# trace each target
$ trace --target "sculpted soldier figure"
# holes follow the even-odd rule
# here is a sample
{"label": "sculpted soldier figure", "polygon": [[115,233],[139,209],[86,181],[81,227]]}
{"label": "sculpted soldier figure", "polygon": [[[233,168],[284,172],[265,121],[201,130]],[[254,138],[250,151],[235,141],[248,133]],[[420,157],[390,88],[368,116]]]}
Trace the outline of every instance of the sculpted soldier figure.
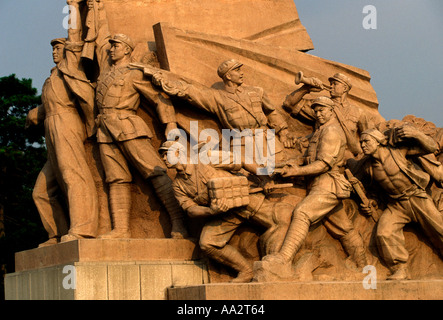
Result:
{"label": "sculpted soldier figure", "polygon": [[[49,236],[49,240],[39,245],[44,246],[54,244],[60,241],[66,241],[84,238],[92,238],[97,236],[98,218],[98,203],[96,187],[87,162],[84,144],[86,138],[94,135],[94,88],[86,77],[80,61],[80,57],[82,49],[81,34],[81,28],[76,29],[68,29],[68,38],[52,39],[51,44],[53,48],[53,60],[56,65],[51,71],[50,77],[45,81],[42,91],[42,104],[29,112],[26,126],[44,122],[46,144],[48,152],[48,160],[38,176],[33,192],[33,197],[45,228]],[[62,206],[59,201],[60,196],[60,189],[66,199],[69,210],[69,231],[67,235],[68,226]],[[77,12],[79,18],[79,1],[67,1]],[[77,20],[77,26],[81,26],[81,22]]]}
{"label": "sculpted soldier figure", "polygon": [[304,241],[312,224],[322,221],[329,232],[340,241],[345,250],[360,269],[366,265],[366,256],[362,238],[354,227],[352,222],[342,207],[341,200],[350,197],[351,185],[342,174],[342,170],[345,164],[344,155],[346,148],[346,137],[332,110],[338,106],[331,99],[322,96],[314,100],[311,106],[314,110],[318,122],[318,126],[310,140],[306,158],[306,164],[302,166],[292,166],[288,165],[283,168],[281,173],[282,177],[297,177],[306,176],[310,178],[308,185],[308,194],[294,209],[292,221],[281,249],[278,253],[266,256],[264,260],[282,263],[291,263],[295,255]]}
{"label": "sculpted soldier figure", "polygon": [[235,177],[230,171],[239,171],[243,166],[235,161],[228,163],[221,160],[219,165],[201,164],[190,164],[185,160],[173,163],[169,162],[168,153],[173,151],[175,158],[184,157],[183,145],[177,142],[167,141],[161,147],[159,152],[163,154],[163,158],[169,168],[175,168],[177,172],[173,185],[175,195],[183,209],[187,212],[190,217],[208,217],[208,221],[203,228],[200,238],[200,247],[208,256],[217,261],[232,268],[238,272],[237,277],[231,282],[249,282],[253,277],[252,264],[234,247],[227,244],[237,229],[247,221],[266,229],[260,238],[263,254],[277,253],[283,242],[292,216],[293,206],[284,202],[272,202],[266,199],[263,193],[254,193],[249,195],[249,205],[230,209],[222,198],[211,201],[208,184],[210,179],[224,177]]}
{"label": "sculpted soldier figure", "polygon": [[387,206],[379,220],[376,232],[377,246],[382,257],[389,267],[392,273],[387,279],[392,280],[402,280],[408,277],[407,272],[408,252],[405,246],[405,239],[403,235],[403,229],[406,224],[413,222],[419,224],[429,239],[435,246],[439,253],[443,258],[443,217],[436,207],[432,199],[425,191],[430,179],[429,175],[418,166],[409,160],[406,156],[430,153],[437,151],[437,143],[411,125],[406,125],[397,129],[397,136],[410,141],[410,145],[398,147],[387,145],[386,136],[376,129],[371,129],[363,132],[361,136],[361,146],[366,157],[362,159],[357,168],[361,168],[356,174],[366,175],[383,189],[389,198]]}
{"label": "sculpted soldier figure", "polygon": [[[364,130],[375,127],[376,124],[382,120],[369,115],[360,108],[354,105],[351,105],[347,97],[352,87],[351,80],[345,75],[341,73],[337,73],[328,79],[331,86],[329,90],[331,98],[337,106],[334,110],[336,117],[346,136],[347,142],[347,147],[350,153],[345,155],[347,159],[362,153],[359,143],[359,134]],[[303,120],[309,123],[314,124],[316,120],[315,115],[311,107],[312,101],[303,98],[306,94],[324,89],[325,87],[319,79],[315,78],[308,78],[310,84],[304,83],[302,87],[288,95],[283,104],[283,108],[295,118]]]}
{"label": "sculpted soldier figure", "polygon": [[[107,182],[110,187],[110,207],[114,222],[114,229],[101,238],[121,238],[130,236],[129,225],[129,216],[131,205],[131,194],[130,185],[132,178],[128,163],[134,166],[145,179],[149,179],[157,195],[169,214],[172,225],[171,237],[176,238],[182,238],[187,236],[187,232],[182,220],[183,212],[174,196],[170,179],[166,173],[166,166],[150,142],[153,135],[149,127],[136,113],[140,103],[140,95],[144,96],[150,105],[155,108],[162,123],[166,125],[166,132],[176,127],[176,122],[174,108],[167,95],[152,86],[151,82],[145,79],[141,70],[130,68],[131,54],[135,47],[133,42],[127,35],[117,34],[111,37],[108,28],[106,14],[102,3],[98,1],[98,27],[96,43],[96,53],[100,69],[100,74],[96,91],[96,98],[99,114],[97,118],[97,139]],[[93,7],[93,1],[88,0],[90,11]]]}
{"label": "sculpted soldier figure", "polygon": [[[274,129],[279,138],[275,140],[275,150],[272,150],[267,143],[266,134],[264,137],[265,144],[262,146],[255,145],[257,151],[275,152],[275,158],[280,162],[284,161],[284,155],[283,148],[291,146],[291,142],[288,138],[288,133],[287,124],[272,104],[262,88],[243,85],[243,73],[242,68],[243,64],[233,59],[220,63],[217,72],[218,76],[223,80],[224,86],[222,90],[209,88],[193,82],[182,79],[178,80],[172,79],[169,73],[160,71],[153,74],[153,82],[159,85],[167,94],[177,96],[186,100],[192,104],[217,116],[223,128],[239,131],[250,129],[253,135],[257,129],[269,129]],[[259,160],[254,163],[246,163],[253,168],[258,169]],[[242,157],[246,156],[244,150],[242,150]],[[244,149],[244,139],[242,140],[242,145]]]}

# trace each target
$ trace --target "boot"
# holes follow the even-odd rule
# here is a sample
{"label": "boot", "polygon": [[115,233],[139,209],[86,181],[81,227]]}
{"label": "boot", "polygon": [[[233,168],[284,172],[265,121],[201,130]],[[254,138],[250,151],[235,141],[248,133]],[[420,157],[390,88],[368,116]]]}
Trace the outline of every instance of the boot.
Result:
{"label": "boot", "polygon": [[58,237],[55,237],[51,238],[44,242],[39,244],[38,247],[38,248],[45,247],[47,246],[54,245],[60,242],[60,238]]}
{"label": "boot", "polygon": [[407,267],[406,263],[399,263],[397,264],[391,268],[391,275],[387,277],[386,281],[387,280],[404,280],[408,279],[407,268]]}
{"label": "boot", "polygon": [[183,239],[188,237],[187,229],[184,224],[184,215],[183,211],[175,197],[172,187],[172,182],[170,178],[165,174],[157,176],[150,179],[155,190],[157,195],[169,214],[172,227],[171,234],[171,238],[176,239]]}
{"label": "boot", "polygon": [[273,262],[284,264],[291,263],[295,255],[298,251],[303,243],[309,231],[310,223],[309,219],[303,214],[296,214],[291,222],[281,249],[278,254],[272,254],[265,256],[263,260]]}
{"label": "boot", "polygon": [[210,247],[203,250],[209,257],[224,265],[225,265],[237,271],[238,272],[237,277],[231,280],[232,283],[246,283],[251,281],[253,277],[253,271],[252,266],[244,256],[240,252],[230,245],[226,245],[225,247],[221,248]]}
{"label": "boot", "polygon": [[358,232],[353,230],[344,236],[339,239],[344,249],[348,254],[352,260],[356,263],[357,268],[360,270],[364,268],[368,263],[367,261],[365,248],[363,242],[363,240]]}
{"label": "boot", "polygon": [[100,239],[127,238],[130,238],[129,221],[129,217],[131,205],[131,192],[129,183],[115,183],[110,185],[110,205],[111,213],[113,218],[114,226],[113,230],[105,234],[98,237]]}

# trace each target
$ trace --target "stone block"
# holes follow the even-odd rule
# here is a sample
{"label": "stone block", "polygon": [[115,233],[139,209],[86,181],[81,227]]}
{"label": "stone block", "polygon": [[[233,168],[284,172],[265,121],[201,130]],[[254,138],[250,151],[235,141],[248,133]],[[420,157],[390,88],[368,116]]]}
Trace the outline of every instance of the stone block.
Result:
{"label": "stone block", "polygon": [[375,289],[365,289],[362,282],[356,281],[346,281],[322,282],[318,281],[310,282],[290,282],[268,283],[224,284],[208,284],[196,286],[168,288],[168,296],[169,300],[439,300],[443,299],[443,280],[409,280],[407,281],[378,281]]}
{"label": "stone block", "polygon": [[208,283],[208,272],[205,260],[200,260],[200,254],[193,242],[188,240],[154,239],[99,240],[92,239],[73,241],[52,246],[24,251],[16,254],[18,271],[7,275],[5,281],[5,288],[6,300],[162,300],[166,299],[166,288],[173,286],[181,286]]}
{"label": "stone block", "polygon": [[166,239],[114,239],[110,240],[90,239],[82,239],[45,247],[32,249],[16,253],[15,255],[16,267],[16,272],[51,266],[66,264],[71,264],[74,262],[91,262],[95,261],[108,262],[115,262],[169,260],[179,260],[188,261],[200,258],[200,253],[198,248],[193,241],[188,240]]}

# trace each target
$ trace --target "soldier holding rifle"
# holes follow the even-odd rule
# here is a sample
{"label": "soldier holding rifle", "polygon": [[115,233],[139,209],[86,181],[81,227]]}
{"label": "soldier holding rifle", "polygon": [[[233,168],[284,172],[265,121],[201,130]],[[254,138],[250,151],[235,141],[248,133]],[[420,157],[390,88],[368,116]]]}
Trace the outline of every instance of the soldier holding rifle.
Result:
{"label": "soldier holding rifle", "polygon": [[171,130],[176,128],[175,110],[167,95],[152,86],[151,82],[145,78],[142,72],[129,66],[135,45],[128,35],[118,34],[111,37],[103,4],[100,0],[88,0],[89,10],[94,10],[95,22],[97,33],[95,38],[96,54],[100,69],[100,75],[97,82],[96,99],[99,114],[96,121],[98,127],[97,140],[106,177],[106,181],[110,187],[109,195],[111,212],[114,222],[114,229],[109,233],[100,237],[105,238],[130,238],[129,219],[131,204],[131,188],[132,176],[129,166],[129,162],[146,179],[151,182],[156,194],[168,212],[171,220],[172,226],[171,237],[176,238],[187,237],[187,231],[183,223],[183,213],[174,196],[172,189],[172,182],[166,173],[167,168],[152,145],[150,140],[153,136],[151,130],[137,113],[140,103],[141,96],[145,97],[151,107],[155,108],[162,123],[166,125],[166,134]]}
{"label": "soldier holding rifle", "polygon": [[346,147],[346,137],[332,110],[338,106],[329,98],[323,96],[315,99],[311,106],[314,110],[317,120],[317,127],[309,142],[305,166],[287,166],[279,170],[280,174],[284,177],[300,177],[305,176],[309,178],[308,189],[308,195],[298,204],[294,210],[292,221],[282,247],[279,253],[266,256],[264,260],[273,261],[279,263],[291,263],[304,241],[312,224],[322,221],[329,232],[340,241],[345,250],[359,268],[363,268],[367,263],[365,250],[362,239],[351,220],[343,209],[342,200],[350,197],[352,187],[342,173],[345,165],[344,158]]}

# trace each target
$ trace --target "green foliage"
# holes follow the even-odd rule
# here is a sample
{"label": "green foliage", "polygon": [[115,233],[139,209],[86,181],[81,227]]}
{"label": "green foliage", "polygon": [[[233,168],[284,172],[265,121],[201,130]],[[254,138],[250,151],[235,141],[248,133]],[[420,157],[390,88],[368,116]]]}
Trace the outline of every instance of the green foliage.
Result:
{"label": "green foliage", "polygon": [[9,76],[0,78],[0,265],[6,265],[6,272],[14,272],[14,253],[35,247],[39,243],[45,240],[46,233],[43,228],[40,218],[32,199],[32,190],[38,174],[46,160],[46,150],[44,146],[43,128],[33,128],[25,130],[25,122],[28,111],[38,105],[42,99],[37,94],[37,90],[33,88],[31,79],[18,80],[14,74]]}

